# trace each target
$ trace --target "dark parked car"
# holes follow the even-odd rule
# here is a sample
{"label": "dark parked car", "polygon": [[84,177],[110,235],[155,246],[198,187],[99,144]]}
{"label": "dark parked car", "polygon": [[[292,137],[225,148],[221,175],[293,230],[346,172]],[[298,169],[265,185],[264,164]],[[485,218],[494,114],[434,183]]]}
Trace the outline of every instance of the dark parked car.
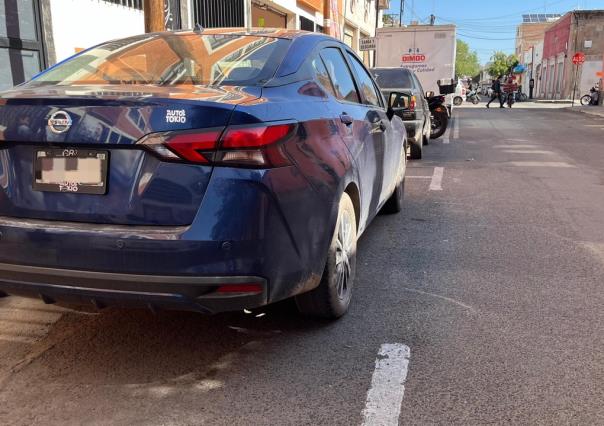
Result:
{"label": "dark parked car", "polygon": [[406,136],[403,122],[389,110],[372,77],[354,52],[337,40],[320,34],[280,31],[229,32],[225,30],[146,34],[100,45],[83,52],[37,76],[33,80],[0,95],[0,295],[15,294],[38,297],[45,302],[68,301],[92,303],[98,307],[117,305],[190,310],[206,313],[253,308],[294,296],[301,312],[333,319],[347,312],[355,275],[356,241],[379,211],[397,212],[401,209],[406,161],[405,150]]}
{"label": "dark parked car", "polygon": [[386,99],[390,99],[391,92],[400,92],[407,96],[398,96],[398,102],[402,108],[404,103],[404,107],[406,111],[403,117],[408,136],[410,147],[410,158],[415,159],[421,159],[422,155],[423,145],[428,143],[430,137],[431,127],[431,116],[428,104],[425,98],[425,93],[417,77],[413,71],[405,68],[372,68],[371,71]]}

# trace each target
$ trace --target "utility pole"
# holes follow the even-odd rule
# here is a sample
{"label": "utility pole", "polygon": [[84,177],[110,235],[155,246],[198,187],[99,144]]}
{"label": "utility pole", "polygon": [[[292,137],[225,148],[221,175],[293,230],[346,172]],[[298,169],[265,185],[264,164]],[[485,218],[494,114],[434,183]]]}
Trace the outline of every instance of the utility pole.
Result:
{"label": "utility pole", "polygon": [[399,27],[403,25],[403,20],[405,4],[405,0],[401,0],[399,15]]}
{"label": "utility pole", "polygon": [[323,5],[323,11],[324,21],[323,32],[328,35],[330,35],[331,31],[331,7],[330,0],[324,0]]}
{"label": "utility pole", "polygon": [[164,12],[164,0],[144,0],[144,10],[145,32],[156,32],[165,31]]}
{"label": "utility pole", "polygon": [[[375,9],[376,15],[374,36],[377,37],[377,30],[379,26],[379,9],[380,11],[379,4],[379,0],[375,0]],[[377,57],[377,53],[375,50],[373,53],[373,67],[376,67]]]}

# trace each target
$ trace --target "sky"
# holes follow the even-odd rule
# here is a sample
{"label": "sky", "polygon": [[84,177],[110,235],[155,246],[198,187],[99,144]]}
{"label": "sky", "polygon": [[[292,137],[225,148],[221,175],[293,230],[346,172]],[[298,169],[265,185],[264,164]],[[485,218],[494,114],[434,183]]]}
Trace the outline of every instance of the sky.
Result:
{"label": "sky", "polygon": [[[517,25],[522,22],[522,15],[533,13],[558,13],[562,14],[575,9],[604,9],[604,0],[503,0],[404,0],[405,8],[403,23],[407,24],[411,21],[418,21],[422,23],[428,23],[430,14],[436,15],[436,24],[444,24],[455,23],[457,27],[458,38],[468,43],[471,49],[478,53],[481,64],[488,62],[494,50],[500,50],[509,54],[514,53],[514,43]],[[400,7],[401,0],[390,0],[390,10],[385,12],[398,15]]]}

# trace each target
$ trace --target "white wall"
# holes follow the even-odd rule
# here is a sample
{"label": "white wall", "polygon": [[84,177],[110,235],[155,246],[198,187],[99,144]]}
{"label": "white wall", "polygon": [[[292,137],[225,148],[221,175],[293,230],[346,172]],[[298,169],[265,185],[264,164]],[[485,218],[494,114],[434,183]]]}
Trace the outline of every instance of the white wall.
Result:
{"label": "white wall", "polygon": [[109,40],[144,33],[144,17],[142,11],[117,5],[99,0],[50,0],[53,36],[57,62],[62,60],[76,53],[76,48],[87,48]]}

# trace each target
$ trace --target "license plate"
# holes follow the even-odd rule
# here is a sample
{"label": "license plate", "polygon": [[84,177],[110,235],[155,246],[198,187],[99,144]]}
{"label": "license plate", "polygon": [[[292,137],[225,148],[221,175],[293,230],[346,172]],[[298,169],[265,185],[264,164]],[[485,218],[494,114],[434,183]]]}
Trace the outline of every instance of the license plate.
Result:
{"label": "license plate", "polygon": [[34,176],[33,189],[39,191],[104,195],[107,189],[108,151],[68,148],[70,149],[39,149],[35,151]]}

